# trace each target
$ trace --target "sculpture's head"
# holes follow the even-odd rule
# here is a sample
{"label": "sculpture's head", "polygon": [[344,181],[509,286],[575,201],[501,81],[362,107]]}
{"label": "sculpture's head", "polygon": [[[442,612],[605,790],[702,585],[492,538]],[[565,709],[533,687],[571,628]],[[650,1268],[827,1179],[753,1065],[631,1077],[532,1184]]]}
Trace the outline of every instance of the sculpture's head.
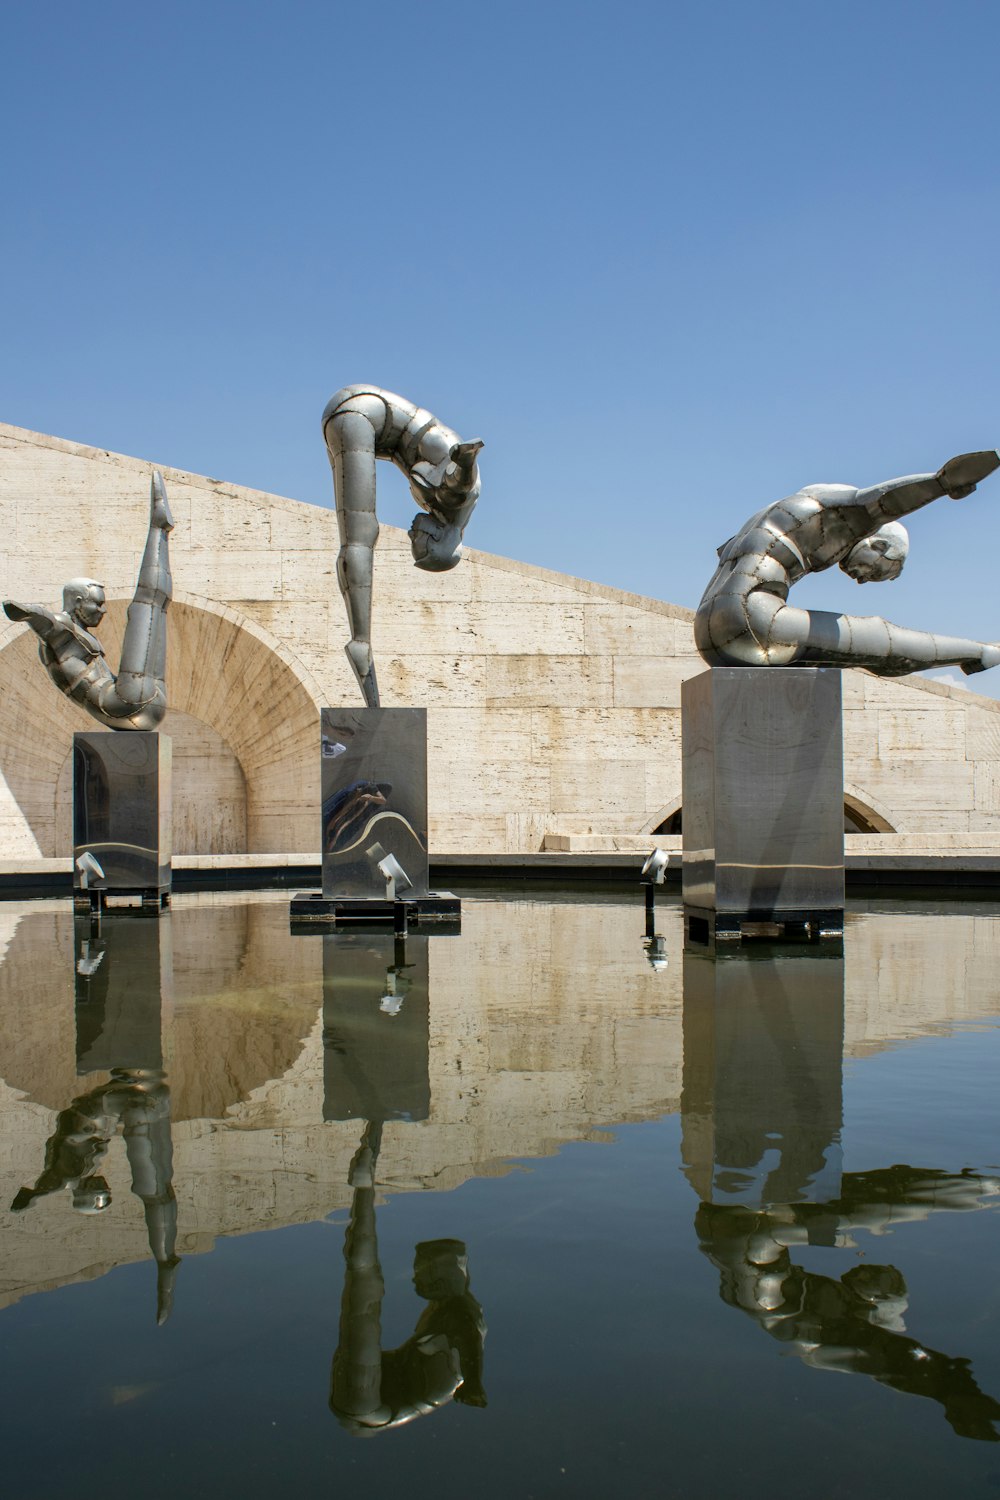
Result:
{"label": "sculpture's head", "polygon": [[481,440],[460,441],[449,429],[438,428],[430,430],[421,441],[421,457],[408,472],[411,494],[427,516],[418,515],[410,529],[415,565],[431,571],[446,571],[456,566],[461,556],[461,538],[479,496],[481,487],[477,461]]}
{"label": "sculpture's head", "polygon": [[898,577],[902,571],[909,549],[909,539],[905,528],[899,522],[887,522],[870,535],[857,543],[840,563],[840,568],[859,583],[890,581]]}
{"label": "sculpture's head", "polygon": [[424,570],[438,572],[449,571],[458,565],[462,556],[461,531],[457,525],[445,523],[435,515],[419,512],[409,528],[414,565]]}
{"label": "sculpture's head", "polygon": [[468,1262],[465,1243],[458,1240],[442,1239],[418,1244],[415,1248],[413,1282],[417,1295],[426,1300],[435,1301],[463,1295],[469,1288]]}
{"label": "sculpture's head", "polygon": [[63,588],[63,610],[85,627],[89,629],[99,625],[105,614],[105,592],[102,585],[92,579],[78,578],[69,581]]}

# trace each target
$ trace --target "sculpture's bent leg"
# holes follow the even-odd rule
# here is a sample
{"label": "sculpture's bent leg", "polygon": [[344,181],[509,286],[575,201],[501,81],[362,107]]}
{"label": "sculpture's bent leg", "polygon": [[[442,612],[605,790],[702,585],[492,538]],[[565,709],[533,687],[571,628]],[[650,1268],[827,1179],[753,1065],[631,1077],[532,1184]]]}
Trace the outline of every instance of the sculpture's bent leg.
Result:
{"label": "sculpture's bent leg", "polygon": [[337,563],[338,582],[345,601],[352,638],[345,649],[368,707],[380,706],[371,646],[371,620],[373,553],[379,532],[376,511],[376,431],[367,416],[357,411],[341,411],[334,414],[325,427],[325,438],[333,471],[337,514],[341,545]]}
{"label": "sculpture's bent leg", "polygon": [[[714,666],[778,666],[792,664],[796,657],[797,639],[779,640],[775,638],[774,623],[777,616],[786,612],[786,607],[778,597],[762,592],[749,594],[734,592],[713,595],[700,606],[695,619],[695,643],[704,659]],[[795,611],[799,615],[805,617],[805,611]]]}
{"label": "sculpture's bent leg", "polygon": [[150,524],[134,598],[128,609],[119,670],[115,681],[98,687],[98,705],[102,718],[115,722],[115,727],[152,730],[161,722],[166,711],[166,612],[172,597],[172,580],[169,564],[168,534],[174,525],[161,475],[154,470],[151,485]]}
{"label": "sculpture's bent leg", "polygon": [[863,617],[789,607],[774,595],[761,591],[744,596],[736,593],[716,595],[700,607],[695,622],[695,640],[701,654],[711,665],[748,666],[803,665],[864,668],[878,675],[898,676],[938,666],[957,665],[968,675],[1000,664],[1000,647],[960,638],[945,637],[898,626],[877,616]]}
{"label": "sculpture's bent leg", "polygon": [[899,676],[933,667],[957,665],[967,674],[985,670],[1000,663],[1000,648],[967,639],[936,635],[896,625],[877,616],[861,617],[824,611],[804,611],[785,608],[774,618],[774,637],[780,640],[795,636],[799,643],[795,657],[795,664],[826,666],[860,666],[878,675]]}
{"label": "sculpture's bent leg", "polygon": [[177,1206],[172,1180],[172,1146],[169,1090],[165,1083],[152,1080],[151,1091],[134,1087],[126,1092],[122,1116],[127,1157],[132,1171],[132,1191],[142,1201],[149,1245],[157,1267],[157,1324],[165,1323],[171,1311],[176,1272],[180,1259],[176,1254]]}
{"label": "sculpture's bent leg", "polygon": [[335,1413],[370,1426],[384,1426],[393,1413],[382,1401],[381,1311],[384,1283],[378,1256],[375,1219],[375,1170],[381,1137],[381,1122],[370,1122],[365,1128],[361,1145],[352,1162],[350,1177],[354,1190],[344,1249],[346,1269],[340,1319],[339,1342],[332,1363],[330,1405]]}

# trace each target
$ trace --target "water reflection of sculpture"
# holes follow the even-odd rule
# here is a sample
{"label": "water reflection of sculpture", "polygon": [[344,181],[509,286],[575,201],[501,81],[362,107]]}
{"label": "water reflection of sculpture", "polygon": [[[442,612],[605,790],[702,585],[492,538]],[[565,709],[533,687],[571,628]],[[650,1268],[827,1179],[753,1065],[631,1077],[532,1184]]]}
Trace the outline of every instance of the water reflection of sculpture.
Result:
{"label": "water reflection of sculpture", "polygon": [[381,1122],[368,1122],[349,1171],[353,1196],[344,1249],[346,1266],[338,1343],[331,1369],[330,1408],[348,1431],[360,1435],[396,1428],[454,1402],[483,1408],[487,1404],[482,1382],[483,1345],[487,1331],[481,1307],[470,1290],[465,1243],[442,1238],[416,1245],[413,1280],[417,1294],[427,1302],[410,1338],[395,1350],[381,1350],[381,1309],[385,1286],[378,1256],[375,1216],[375,1174],[382,1133]]}
{"label": "water reflection of sculpture", "polygon": [[880,675],[902,675],[929,667],[955,664],[969,675],[1000,664],[1000,647],[899,627],[877,616],[863,617],[790,607],[786,602],[791,586],[809,573],[820,572],[836,564],[859,583],[889,581],[899,576],[908,551],[908,535],[897,519],[944,495],[961,499],[1000,464],[997,453],[989,451],[954,457],[936,474],[909,476],[860,490],[846,485],[812,485],[756,513],[719,551],[719,565],[704,594],[695,617],[695,641],[702,656],[713,666],[860,666]]}
{"label": "water reflection of sculpture", "polygon": [[412,495],[421,509],[409,529],[415,566],[432,572],[448,571],[460,562],[462,536],[481,489],[476,456],[483,443],[479,440],[464,441],[427,411],[394,394],[373,386],[351,385],[337,392],[326,406],[321,423],[332,469],[341,546],[337,566],[339,583],[348,614],[351,638],[345,650],[369,708],[380,706],[371,642],[373,552],[379,531],[376,512],[376,459],[389,459],[406,474]]}
{"label": "water reflection of sculpture", "polygon": [[770,1335],[813,1368],[866,1375],[898,1391],[937,1400],[954,1431],[960,1436],[996,1442],[1000,1436],[992,1424],[1000,1420],[1000,1402],[979,1389],[967,1359],[946,1355],[906,1336],[902,1315],[907,1306],[906,1280],[895,1266],[867,1263],[853,1267],[838,1280],[794,1265],[789,1246],[843,1244],[851,1230],[862,1228],[877,1232],[902,1220],[923,1219],[933,1212],[970,1210],[983,1206],[983,1198],[1000,1193],[1000,1181],[968,1171],[956,1174],[896,1166],[879,1171],[844,1175],[841,1197],[829,1203],[778,1205],[756,1211],[733,1205],[701,1204],[695,1222],[701,1249],[720,1272],[720,1296],[724,1302],[749,1314]]}
{"label": "water reflection of sculpture", "polygon": [[165,1322],[170,1312],[179,1257],[175,1254],[177,1208],[172,1182],[172,1153],[169,1087],[161,1070],[113,1068],[110,1081],[74,1099],[58,1116],[55,1131],[47,1143],[44,1168],[33,1188],[22,1187],[10,1206],[14,1212],[24,1211],[40,1198],[70,1188],[74,1209],[87,1215],[106,1211],[112,1202],[108,1182],[98,1171],[120,1126],[132,1175],[132,1191],[142,1201],[150,1249],[157,1266],[157,1323]]}
{"label": "water reflection of sculpture", "polygon": [[330,1407],[345,1428],[355,1434],[368,1434],[400,1426],[452,1402],[485,1407],[481,1365],[486,1328],[481,1308],[470,1288],[465,1244],[450,1238],[416,1245],[413,1282],[418,1295],[427,1303],[410,1338],[395,1350],[381,1349],[381,1316],[384,1282],[378,1254],[375,1206],[376,1174],[385,1120],[423,1121],[429,1114],[427,938],[343,934],[324,938],[324,1119],[364,1119],[362,1138],[349,1170],[352,1199],[344,1246],[345,1270],[338,1343],[331,1369]]}
{"label": "water reflection of sculpture", "polygon": [[166,612],[172,596],[168,536],[174,525],[161,474],[152,471],[149,528],[134,598],[129,607],[118,674],[113,674],[104,657],[104,647],[92,632],[105,615],[105,591],[100,582],[76,577],[63,587],[63,611],[54,613],[39,605],[4,601],[3,608],[10,619],[27,623],[40,638],[39,655],[54,685],[107,728],[118,730],[153,730],[160,724],[166,711]]}
{"label": "water reflection of sculpture", "polygon": [[751,1316],[766,1332],[813,1368],[863,1374],[895,1390],[938,1400],[956,1434],[996,1442],[1000,1403],[979,1389],[967,1361],[927,1347],[905,1334],[906,1281],[895,1266],[858,1264],[838,1279],[795,1266],[791,1256],[797,1246],[850,1248],[854,1229],[878,1233],[946,1211],[969,1211],[1000,1200],[1000,1179],[967,1170],[958,1173],[902,1166],[848,1174],[840,1172],[843,1040],[843,958],[811,956],[803,949],[799,954],[714,960],[687,955],[684,967],[684,1071],[681,1107],[684,1172],[701,1201],[694,1221],[700,1248],[720,1273],[720,1298]]}

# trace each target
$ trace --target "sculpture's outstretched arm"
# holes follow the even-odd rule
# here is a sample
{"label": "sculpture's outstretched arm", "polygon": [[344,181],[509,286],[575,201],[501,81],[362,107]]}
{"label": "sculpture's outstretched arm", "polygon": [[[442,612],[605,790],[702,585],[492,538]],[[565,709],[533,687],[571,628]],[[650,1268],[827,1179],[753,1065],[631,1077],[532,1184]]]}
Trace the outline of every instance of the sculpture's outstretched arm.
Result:
{"label": "sculpture's outstretched arm", "polygon": [[60,624],[53,612],[38,604],[19,604],[12,600],[4,600],[3,605],[4,612],[11,621],[27,623],[40,638],[47,643],[54,644],[59,636],[64,636],[68,634],[65,627]]}
{"label": "sculpture's outstretched arm", "polygon": [[351,638],[345,649],[368,707],[378,707],[380,702],[372,655],[371,626],[373,554],[379,531],[376,512],[376,431],[363,411],[336,411],[326,424],[324,432],[333,471],[336,506],[341,545],[337,563],[338,580],[348,613]]}
{"label": "sculpture's outstretched arm", "polygon": [[888,520],[898,519],[945,495],[955,499],[963,498],[973,492],[979,482],[1000,466],[1000,456],[992,449],[957,456],[949,461],[936,473],[901,477],[858,491],[856,503],[866,508],[877,526]]}

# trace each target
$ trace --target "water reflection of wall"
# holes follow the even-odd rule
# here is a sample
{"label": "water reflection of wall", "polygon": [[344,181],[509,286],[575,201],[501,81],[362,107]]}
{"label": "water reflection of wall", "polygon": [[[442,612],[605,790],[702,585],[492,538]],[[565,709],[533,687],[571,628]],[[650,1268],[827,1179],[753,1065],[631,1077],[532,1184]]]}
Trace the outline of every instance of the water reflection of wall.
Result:
{"label": "water reflection of wall", "polygon": [[[676,909],[664,903],[657,918],[673,960],[665,972],[653,973],[642,948],[643,912],[638,896],[633,904],[465,903],[463,934],[428,942],[430,1117],[418,1123],[387,1120],[383,1132],[378,1183],[389,1190],[448,1189],[472,1176],[503,1173],[510,1158],[544,1155],[566,1140],[596,1138],[615,1121],[650,1119],[679,1109],[682,1079],[680,926]],[[174,1183],[178,1202],[178,1253],[210,1249],[214,1237],[315,1219],[348,1204],[347,1171],[358,1141],[356,1125],[324,1119],[323,938],[288,935],[286,896],[179,899],[173,915],[173,1020],[164,1021],[164,1054],[173,1100]],[[63,1201],[49,1199],[14,1221],[5,1212],[18,1188],[36,1178],[57,1111],[89,1084],[76,1073],[72,919],[64,906],[0,907],[8,947],[0,972],[0,1131],[6,1144],[0,1172],[0,1230],[5,1248],[0,1300],[94,1274],[149,1254],[141,1207],[131,1200],[127,1162],[113,1147],[106,1171],[115,1199],[113,1213],[81,1225]],[[1000,922],[986,915],[896,915],[851,921],[845,950],[845,1050],[863,1052],[994,1010]]]}

